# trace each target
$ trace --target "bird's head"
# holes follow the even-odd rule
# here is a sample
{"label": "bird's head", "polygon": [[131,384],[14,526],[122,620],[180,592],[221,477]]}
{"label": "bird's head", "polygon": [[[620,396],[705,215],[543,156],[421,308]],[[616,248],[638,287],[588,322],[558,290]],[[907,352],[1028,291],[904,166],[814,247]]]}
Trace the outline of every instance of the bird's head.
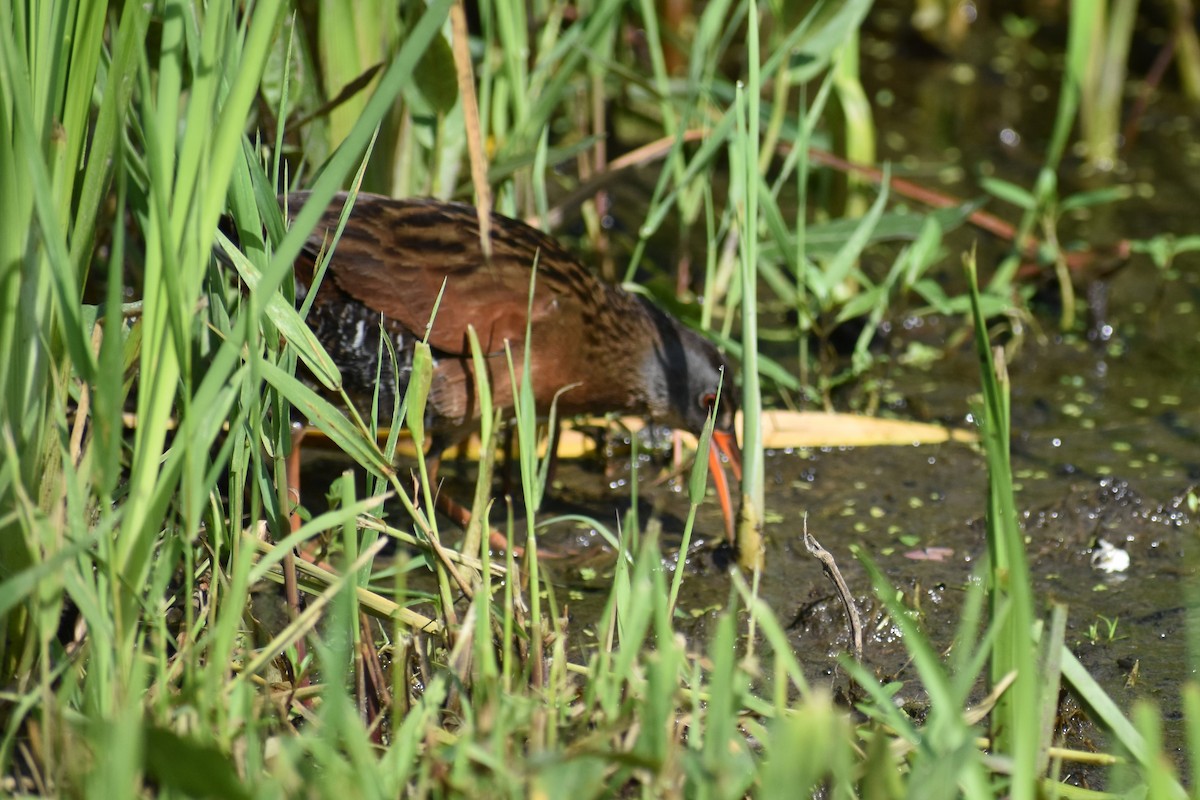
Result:
{"label": "bird's head", "polygon": [[725,518],[727,534],[732,542],[734,534],[734,516],[730,488],[725,476],[722,455],[729,462],[737,481],[741,481],[741,455],[734,430],[737,407],[732,371],[728,362],[713,344],[702,336],[646,302],[656,326],[659,340],[645,369],[652,374],[650,409],[656,420],[669,426],[700,434],[715,406],[714,428],[708,457],[711,471]]}

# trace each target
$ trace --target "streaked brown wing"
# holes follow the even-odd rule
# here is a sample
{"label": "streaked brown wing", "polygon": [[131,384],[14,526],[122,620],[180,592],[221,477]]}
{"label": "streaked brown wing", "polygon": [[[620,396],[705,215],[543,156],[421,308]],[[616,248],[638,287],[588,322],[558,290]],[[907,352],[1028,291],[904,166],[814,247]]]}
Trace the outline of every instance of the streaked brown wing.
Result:
{"label": "streaked brown wing", "polygon": [[[585,299],[601,290],[596,278],[550,238],[523,223],[498,217],[492,228],[493,257],[487,262],[480,249],[475,208],[466,205],[426,199],[396,200],[375,195],[359,194],[353,212],[354,226],[347,226],[337,246],[326,280],[333,280],[340,289],[363,304],[402,324],[417,336],[423,336],[440,293],[445,288],[429,340],[434,349],[454,355],[468,355],[467,325],[474,325],[485,353],[500,353],[507,338],[517,349],[525,337],[531,269],[536,260],[538,268],[532,311],[535,328],[548,331],[579,328],[557,322],[584,313]],[[340,193],[327,209],[305,247],[309,268],[327,239],[332,240],[345,199]],[[307,193],[296,193],[288,197],[293,216],[307,198]]]}

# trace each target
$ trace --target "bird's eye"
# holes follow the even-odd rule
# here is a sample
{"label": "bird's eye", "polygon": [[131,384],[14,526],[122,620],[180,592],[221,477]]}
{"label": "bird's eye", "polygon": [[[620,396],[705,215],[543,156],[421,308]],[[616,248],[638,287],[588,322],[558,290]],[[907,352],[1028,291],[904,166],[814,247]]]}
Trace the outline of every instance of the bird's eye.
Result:
{"label": "bird's eye", "polygon": [[711,411],[716,403],[716,395],[713,393],[702,393],[698,398],[700,408],[706,411]]}

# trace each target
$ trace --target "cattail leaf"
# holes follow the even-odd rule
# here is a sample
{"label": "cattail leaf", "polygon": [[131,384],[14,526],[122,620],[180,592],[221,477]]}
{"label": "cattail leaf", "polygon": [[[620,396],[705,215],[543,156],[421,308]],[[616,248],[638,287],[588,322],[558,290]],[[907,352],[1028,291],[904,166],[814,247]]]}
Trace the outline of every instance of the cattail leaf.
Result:
{"label": "cattail leaf", "polygon": [[[341,385],[340,371],[297,311],[285,301],[281,294],[275,292],[266,299],[264,309],[266,316],[294,349],[303,362],[324,386],[332,391],[337,391]],[[222,257],[237,270],[239,276],[251,291],[256,291],[262,274],[239,249],[222,233],[217,231],[218,246],[223,250]]]}
{"label": "cattail leaf", "polygon": [[423,449],[425,438],[425,413],[433,375],[433,358],[430,346],[425,342],[417,342],[414,346],[412,361],[412,369],[407,390],[408,412],[408,423],[415,442]]}
{"label": "cattail leaf", "polygon": [[283,395],[300,414],[307,418],[309,424],[319,429],[344,451],[359,463],[379,476],[390,476],[393,472],[392,467],[373,439],[363,435],[351,423],[341,411],[291,374],[271,363],[263,360],[258,366],[263,378]]}
{"label": "cattail leaf", "polygon": [[697,446],[697,453],[689,479],[689,502],[694,505],[700,505],[703,501],[707,485],[708,475],[708,460],[707,455],[710,448],[715,419],[716,403],[710,412],[704,425]]}

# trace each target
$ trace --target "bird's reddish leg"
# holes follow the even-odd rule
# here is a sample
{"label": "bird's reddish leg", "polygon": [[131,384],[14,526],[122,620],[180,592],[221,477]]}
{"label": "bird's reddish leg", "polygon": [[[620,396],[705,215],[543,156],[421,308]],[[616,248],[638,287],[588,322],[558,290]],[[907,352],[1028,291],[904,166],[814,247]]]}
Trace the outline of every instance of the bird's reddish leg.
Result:
{"label": "bird's reddish leg", "polygon": [[291,433],[291,451],[286,460],[287,498],[294,505],[289,515],[291,532],[296,532],[301,527],[302,521],[298,512],[300,500],[300,463],[301,443],[305,436],[305,425],[297,423],[293,423]]}
{"label": "bird's reddish leg", "polygon": [[[285,464],[286,482],[287,480],[286,495],[288,501],[296,503],[289,515],[291,532],[298,531],[302,523],[299,513],[300,491],[300,446],[305,434],[304,424],[293,423],[291,433],[292,447]],[[290,549],[283,558],[282,566],[286,599],[293,620],[297,618],[301,612],[294,552]],[[303,663],[306,653],[305,637],[301,637],[296,643],[297,663]],[[303,676],[300,685],[307,685],[308,676]]]}
{"label": "bird's reddish leg", "polygon": [[[472,512],[453,498],[448,492],[435,491],[435,508],[464,530],[468,529],[472,516]],[[502,533],[488,526],[488,533],[490,545],[496,550],[503,551],[508,549],[507,539]],[[427,470],[431,486],[437,487],[437,473],[441,458],[431,456],[427,461]],[[512,549],[514,556],[521,557],[524,553],[524,549],[518,545],[514,545]]]}

